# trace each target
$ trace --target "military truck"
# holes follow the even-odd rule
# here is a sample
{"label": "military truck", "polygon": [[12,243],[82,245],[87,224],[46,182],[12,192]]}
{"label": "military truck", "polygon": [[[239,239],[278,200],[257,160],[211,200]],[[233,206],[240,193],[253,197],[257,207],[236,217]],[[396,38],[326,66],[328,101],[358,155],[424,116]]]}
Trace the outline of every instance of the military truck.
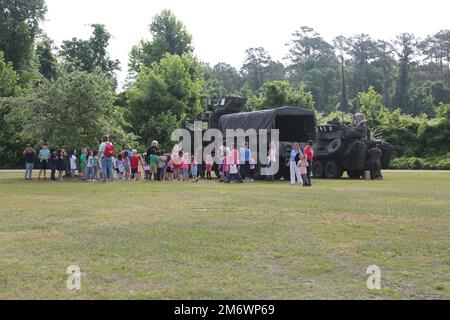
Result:
{"label": "military truck", "polygon": [[313,167],[313,174],[315,178],[321,178],[334,179],[341,178],[345,170],[349,178],[360,178],[365,170],[369,169],[368,159],[369,160],[368,150],[378,144],[381,146],[382,154],[381,164],[383,169],[388,168],[392,152],[393,147],[389,144],[380,140],[372,140],[365,130],[361,127],[353,125],[343,125],[338,121],[334,121],[326,125],[317,126],[317,139],[314,145],[315,157]]}
{"label": "military truck", "polygon": [[[280,134],[279,153],[280,166],[276,178],[290,180],[290,173],[288,161],[294,144],[299,143],[302,150],[310,140],[314,141],[315,157],[313,168],[313,173],[316,178],[336,179],[342,177],[345,170],[350,178],[357,178],[362,176],[365,169],[368,169],[368,150],[377,144],[382,145],[383,157],[381,163],[383,169],[388,167],[393,147],[382,141],[364,139],[364,133],[358,126],[342,125],[336,121],[326,125],[317,125],[315,114],[312,110],[294,107],[284,107],[276,109],[251,112],[245,107],[246,99],[241,97],[233,96],[226,96],[213,103],[209,103],[205,113],[197,119],[203,122],[203,131],[214,128],[222,130],[224,137],[227,129],[241,129],[245,130],[252,129],[267,129],[270,136],[271,129],[279,129]],[[193,130],[193,122],[186,121],[184,127]],[[259,173],[261,166],[258,162],[256,178],[262,179]],[[218,168],[215,164],[213,170],[218,174]],[[197,152],[191,150],[192,154]],[[205,147],[209,142],[205,142]]]}

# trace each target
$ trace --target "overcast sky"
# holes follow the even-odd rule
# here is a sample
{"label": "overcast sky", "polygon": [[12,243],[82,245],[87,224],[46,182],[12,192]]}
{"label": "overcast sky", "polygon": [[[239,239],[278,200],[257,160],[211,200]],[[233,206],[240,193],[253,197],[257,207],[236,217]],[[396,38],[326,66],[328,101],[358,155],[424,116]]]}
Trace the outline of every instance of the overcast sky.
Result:
{"label": "overcast sky", "polygon": [[111,56],[121,61],[122,71],[120,77],[121,81],[126,74],[129,50],[143,38],[149,38],[148,26],[152,18],[163,9],[171,9],[184,24],[192,35],[196,54],[200,59],[213,65],[224,60],[239,69],[244,57],[244,52],[247,48],[261,46],[267,49],[274,60],[281,60],[287,53],[286,43],[290,40],[291,34],[301,26],[306,25],[314,28],[328,41],[341,34],[347,36],[357,33],[366,33],[375,38],[390,40],[401,32],[411,32],[421,37],[450,27],[450,0],[378,0],[374,1],[352,0],[223,0],[62,0],[47,0],[48,10],[44,30],[55,42],[58,47],[62,41],[74,37],[85,38],[89,37],[91,30],[88,25],[94,23],[104,23],[113,37],[109,49]]}

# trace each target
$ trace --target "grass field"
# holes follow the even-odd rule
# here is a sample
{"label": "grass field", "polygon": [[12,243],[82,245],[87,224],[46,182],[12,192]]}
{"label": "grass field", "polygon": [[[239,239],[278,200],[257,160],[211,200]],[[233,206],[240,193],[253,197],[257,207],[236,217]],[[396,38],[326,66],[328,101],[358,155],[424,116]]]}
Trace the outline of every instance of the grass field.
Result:
{"label": "grass field", "polygon": [[[0,299],[321,299],[450,299],[450,173],[386,173],[384,181],[316,180],[313,188],[293,187],[283,182],[274,185],[263,183],[236,185],[203,182],[197,183],[125,183],[105,184],[24,182],[18,173],[0,173]],[[81,291],[69,291],[66,287],[66,268],[71,265],[78,265],[83,273]],[[366,268],[377,264],[382,270],[382,290],[368,290]]]}

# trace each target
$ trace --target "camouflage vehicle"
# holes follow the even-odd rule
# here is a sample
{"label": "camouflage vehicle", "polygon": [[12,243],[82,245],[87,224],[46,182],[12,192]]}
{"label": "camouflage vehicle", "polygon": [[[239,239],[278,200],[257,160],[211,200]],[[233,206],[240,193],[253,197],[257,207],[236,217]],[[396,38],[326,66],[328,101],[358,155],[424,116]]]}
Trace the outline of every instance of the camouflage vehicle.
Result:
{"label": "camouflage vehicle", "polygon": [[379,140],[371,140],[365,131],[364,127],[348,125],[341,125],[338,121],[334,121],[327,125],[318,126],[317,129],[318,134],[316,143],[314,144],[315,156],[313,168],[313,174],[315,178],[321,178],[336,179],[342,177],[345,170],[350,178],[360,178],[365,170],[369,170],[368,161],[368,150],[378,144],[381,146],[382,154],[381,164],[383,169],[388,168],[393,148],[390,144]]}
{"label": "camouflage vehicle", "polygon": [[[393,147],[382,141],[363,139],[364,131],[359,126],[341,125],[337,120],[327,125],[317,126],[315,114],[312,110],[294,107],[284,107],[276,109],[251,112],[245,107],[246,99],[241,97],[233,96],[226,96],[213,103],[209,104],[205,113],[200,116],[198,120],[202,121],[204,131],[211,128],[220,129],[224,135],[227,129],[241,129],[245,130],[252,129],[267,129],[269,133],[273,129],[279,129],[280,133],[279,154],[280,162],[279,171],[275,178],[290,180],[290,173],[288,160],[294,144],[299,143],[302,150],[310,140],[314,141],[315,158],[313,173],[316,178],[323,178],[334,179],[342,177],[345,170],[350,178],[362,177],[364,169],[368,169],[368,150],[377,144],[382,146],[383,157],[381,161],[383,169],[388,168]],[[186,121],[184,127],[193,130],[193,122]],[[258,159],[256,179],[262,178],[259,173],[261,166]],[[213,168],[217,174],[218,169],[216,164]],[[198,153],[191,149],[191,154]],[[204,147],[209,143],[205,143]]]}

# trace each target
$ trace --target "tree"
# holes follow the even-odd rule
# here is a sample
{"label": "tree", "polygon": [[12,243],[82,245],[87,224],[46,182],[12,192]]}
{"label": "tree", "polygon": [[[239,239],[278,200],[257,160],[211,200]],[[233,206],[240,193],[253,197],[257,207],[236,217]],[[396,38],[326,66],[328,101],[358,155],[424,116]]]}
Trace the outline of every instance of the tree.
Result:
{"label": "tree", "polygon": [[56,78],[57,68],[57,59],[56,55],[52,51],[52,42],[49,38],[45,38],[36,44],[36,55],[39,61],[39,70],[42,75],[49,80],[52,80]]}
{"label": "tree", "polygon": [[305,89],[309,91],[313,94],[316,105],[319,110],[332,110],[336,102],[336,96],[339,91],[339,65],[331,45],[327,42],[312,28],[304,26],[297,31],[293,33],[293,38],[289,44],[289,57],[290,63],[288,67],[289,73],[289,79],[294,83],[304,83]]}
{"label": "tree", "polygon": [[399,59],[399,66],[398,77],[396,83],[395,91],[394,100],[395,105],[400,108],[404,111],[408,111],[409,106],[410,102],[410,78],[409,71],[410,73],[411,60],[416,48],[417,41],[414,35],[407,33],[403,33],[398,36],[394,42],[395,46],[394,49]]}
{"label": "tree", "polygon": [[133,141],[135,136],[125,133],[124,128],[128,125],[124,120],[122,109],[113,105],[114,98],[110,81],[104,73],[97,71],[91,73],[76,70],[71,72],[63,70],[57,79],[38,88],[31,94],[21,100],[15,112],[22,117],[23,129],[23,136],[32,141],[39,143],[47,142],[53,147],[63,147],[67,149],[77,149],[83,146],[94,148],[98,146],[98,142],[104,134],[110,135],[112,140],[120,147]]}
{"label": "tree", "polygon": [[133,47],[130,53],[129,70],[137,75],[143,66],[150,68],[153,63],[159,62],[165,55],[167,53],[174,55],[181,55],[194,52],[191,44],[192,40],[192,36],[189,34],[184,25],[170,10],[163,10],[160,14],[155,16],[149,27],[152,39],[149,43],[149,41],[141,40],[139,44]]}
{"label": "tree", "polygon": [[45,4],[45,0],[0,0],[0,51],[4,51],[4,57],[6,61],[12,62],[14,69],[19,73],[27,67],[33,53],[34,41],[40,30],[39,25],[44,18],[47,8]]}
{"label": "tree", "polygon": [[273,66],[274,61],[271,58],[268,52],[262,47],[256,48],[250,48],[245,51],[246,57],[243,65],[241,69],[241,74],[244,81],[249,83],[253,91],[257,91],[266,81],[275,80],[269,77],[270,71]]}
{"label": "tree", "polygon": [[164,145],[170,144],[166,134],[162,134],[158,136],[158,132],[164,132],[165,123],[158,121],[163,118],[168,120],[171,125],[178,124],[186,118],[194,118],[199,115],[206,103],[206,98],[204,94],[204,88],[205,86],[202,65],[188,53],[181,56],[167,54],[162,60],[151,68],[144,67],[139,74],[135,82],[127,91],[127,96],[129,103],[134,132],[141,138],[141,142],[146,143],[150,140],[157,139]]}
{"label": "tree", "polygon": [[15,71],[14,72],[13,66],[11,62],[6,62],[4,59],[4,53],[0,50],[0,97],[10,97],[15,95],[19,90],[18,82],[19,78]]}
{"label": "tree", "polygon": [[339,109],[347,113],[349,111],[349,107],[347,95],[346,79],[345,74],[345,60],[344,56],[345,48],[345,37],[341,36],[337,36],[333,41],[334,48],[337,50],[341,66],[341,95]]}
{"label": "tree", "polygon": [[240,89],[242,81],[238,71],[230,65],[222,62],[215,65],[212,70],[212,76],[214,77],[222,83],[225,89],[227,94],[233,93]]}
{"label": "tree", "polygon": [[314,102],[312,94],[309,92],[305,92],[304,86],[300,85],[296,87],[291,86],[290,82],[283,80],[273,80],[265,83],[262,87],[258,96],[251,97],[248,101],[247,106],[255,110],[259,110],[277,108],[285,106],[290,106],[314,109]]}
{"label": "tree", "polygon": [[109,79],[115,80],[115,71],[120,70],[120,62],[117,60],[111,59],[107,51],[107,49],[111,36],[104,25],[98,24],[92,24],[93,32],[91,37],[87,40],[85,40],[74,38],[70,40],[63,41],[59,55],[67,62],[75,66],[78,70],[92,72],[97,68],[108,75]]}

